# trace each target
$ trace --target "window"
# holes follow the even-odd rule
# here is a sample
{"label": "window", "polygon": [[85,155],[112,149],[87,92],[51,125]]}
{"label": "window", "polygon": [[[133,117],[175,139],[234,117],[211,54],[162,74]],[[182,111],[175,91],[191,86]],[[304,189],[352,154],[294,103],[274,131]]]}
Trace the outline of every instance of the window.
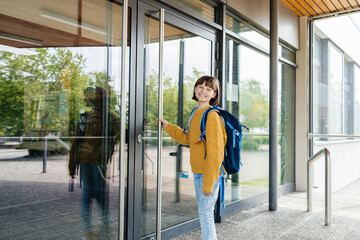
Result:
{"label": "window", "polygon": [[245,23],[229,15],[226,15],[226,28],[231,31],[237,34],[241,37],[269,51],[269,38],[263,34],[259,31]]}
{"label": "window", "polygon": [[343,56],[341,52],[332,45],[330,43],[329,52],[329,82],[328,89],[329,93],[328,104],[328,133],[333,134],[343,134],[343,102],[344,104],[343,98],[344,94],[343,93]]}
{"label": "window", "polygon": [[250,128],[250,132],[244,130],[242,150],[242,166],[239,173],[229,176],[226,183],[231,189],[231,195],[225,195],[225,201],[230,202],[253,196],[260,193],[268,191],[268,152],[269,136],[268,132],[269,116],[269,60],[268,56],[264,55],[227,37],[226,46],[226,83],[225,94],[226,98],[225,105],[226,109],[238,117],[243,124]]}
{"label": "window", "polygon": [[295,182],[295,137],[295,68],[291,66],[284,64],[279,64],[279,89],[278,95],[279,99],[278,106],[278,116],[280,116],[278,120],[278,129],[280,142],[280,153],[278,156],[280,163],[280,185],[282,185]]}
{"label": "window", "polygon": [[354,67],[354,134],[359,135],[360,135],[360,66],[356,65]]}
{"label": "window", "polygon": [[172,5],[178,6],[182,8],[184,8],[205,18],[213,22],[217,21],[216,20],[215,18],[216,14],[215,15],[216,8],[205,1],[203,0],[168,0],[170,1]]}
{"label": "window", "polygon": [[279,46],[278,51],[280,52],[278,53],[279,57],[280,57],[284,58],[290,61],[295,63],[296,59],[296,55],[295,52],[289,49],[288,48],[283,46]]}

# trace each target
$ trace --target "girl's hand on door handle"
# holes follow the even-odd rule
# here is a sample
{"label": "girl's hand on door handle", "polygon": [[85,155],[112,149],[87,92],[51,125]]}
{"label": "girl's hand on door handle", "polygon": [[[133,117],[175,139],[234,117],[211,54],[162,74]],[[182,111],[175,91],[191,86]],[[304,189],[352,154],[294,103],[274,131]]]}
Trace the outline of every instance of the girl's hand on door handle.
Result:
{"label": "girl's hand on door handle", "polygon": [[162,119],[158,119],[157,121],[158,125],[160,121],[161,123],[163,128],[166,128],[168,124],[168,122],[166,120]]}

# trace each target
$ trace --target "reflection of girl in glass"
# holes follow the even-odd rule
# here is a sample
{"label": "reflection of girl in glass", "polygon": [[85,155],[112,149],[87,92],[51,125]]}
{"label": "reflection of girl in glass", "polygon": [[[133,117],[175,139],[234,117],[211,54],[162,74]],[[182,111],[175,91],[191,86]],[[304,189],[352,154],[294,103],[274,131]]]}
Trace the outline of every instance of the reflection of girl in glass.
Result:
{"label": "reflection of girl in glass", "polygon": [[[192,118],[189,131],[186,132],[178,126],[173,125],[162,119],[158,120],[166,130],[169,135],[175,140],[181,144],[190,146],[190,162],[193,174],[198,207],[198,211],[200,220],[202,239],[211,240],[216,239],[216,231],[214,221],[214,206],[218,196],[219,186],[221,174],[220,169],[224,155],[224,149],[226,142],[226,131],[218,114],[213,111],[209,113],[206,124],[206,140],[205,144],[199,143],[200,129],[200,121],[203,114],[210,106],[218,104],[219,100],[219,82],[217,78],[209,76],[203,76],[196,81],[194,88],[193,95],[193,99],[198,102],[198,106]],[[205,154],[206,147],[206,156]]]}
{"label": "reflection of girl in glass", "polygon": [[[81,214],[83,233],[83,239],[96,239],[97,236],[107,234],[112,231],[109,220],[107,183],[106,179],[107,171],[107,165],[111,159],[114,151],[115,136],[117,136],[119,131],[119,122],[115,115],[109,112],[109,108],[105,107],[107,102],[105,89],[99,87],[87,87],[84,91],[86,105],[92,109],[80,115],[79,123],[76,129],[76,136],[80,137],[75,139],[72,144],[70,152],[69,169],[70,176],[74,178],[77,169],[80,169],[80,180],[82,184]],[[102,226],[96,231],[92,232],[91,213],[91,203],[94,198],[98,202],[102,219]]]}

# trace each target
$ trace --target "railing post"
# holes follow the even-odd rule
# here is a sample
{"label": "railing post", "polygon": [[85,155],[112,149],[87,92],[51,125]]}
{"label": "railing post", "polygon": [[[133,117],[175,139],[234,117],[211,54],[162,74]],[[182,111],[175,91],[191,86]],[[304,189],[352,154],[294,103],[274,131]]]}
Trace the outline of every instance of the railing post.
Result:
{"label": "railing post", "polygon": [[326,226],[330,226],[331,222],[331,192],[332,194],[331,187],[331,168],[330,153],[328,149],[327,148],[323,148],[307,160],[307,166],[307,211],[312,211],[312,207],[313,185],[313,165],[312,165],[323,153],[325,157],[325,224]]}
{"label": "railing post", "polygon": [[41,173],[46,173],[46,171],[47,169],[46,170],[47,165],[46,167],[47,155],[47,139],[45,136],[44,141],[44,145],[43,160],[43,172]]}
{"label": "railing post", "polygon": [[314,170],[312,165],[307,164],[307,175],[308,173],[307,182],[307,211],[311,212],[312,210],[312,204],[313,186],[313,170]]}
{"label": "railing post", "polygon": [[325,154],[325,224],[326,226],[330,226],[331,222],[331,179],[331,166],[330,155],[327,148],[326,150],[325,148],[326,153]]}

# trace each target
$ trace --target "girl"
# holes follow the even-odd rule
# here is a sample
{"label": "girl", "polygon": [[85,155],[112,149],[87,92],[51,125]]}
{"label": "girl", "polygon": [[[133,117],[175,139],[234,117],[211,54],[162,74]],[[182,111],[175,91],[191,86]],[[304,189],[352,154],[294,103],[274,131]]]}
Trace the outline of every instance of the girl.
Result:
{"label": "girl", "polygon": [[[158,119],[171,137],[180,144],[190,146],[190,162],[193,174],[198,207],[198,211],[200,220],[202,239],[210,240],[217,239],[213,213],[215,204],[218,196],[219,186],[221,174],[220,169],[224,155],[224,149],[226,142],[226,132],[221,120],[217,113],[212,110],[209,114],[206,123],[206,146],[198,141],[200,134],[200,123],[203,113],[212,105],[217,105],[220,99],[219,92],[219,82],[217,78],[210,76],[203,76],[197,80],[194,87],[193,94],[193,99],[199,103],[191,122],[189,131],[185,134],[181,128],[169,123],[163,119]],[[205,152],[206,147],[206,157],[204,160]]]}

